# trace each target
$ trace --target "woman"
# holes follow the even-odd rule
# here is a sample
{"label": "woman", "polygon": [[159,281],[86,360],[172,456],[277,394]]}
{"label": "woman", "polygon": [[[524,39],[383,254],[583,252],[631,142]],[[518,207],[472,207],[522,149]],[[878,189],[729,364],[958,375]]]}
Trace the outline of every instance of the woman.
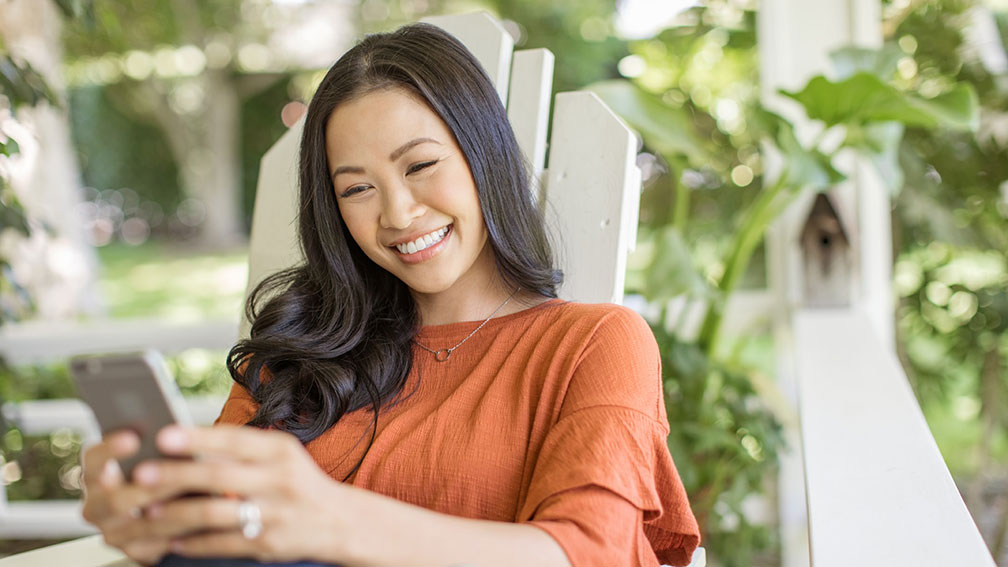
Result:
{"label": "woman", "polygon": [[85,454],[85,517],[131,557],[150,564],[165,555],[249,557],[267,561],[310,560],[348,565],[630,565],[687,564],[700,536],[664,441],[667,429],[656,343],[642,318],[619,306],[569,303],[555,298],[560,282],[517,144],[496,92],[472,55],[448,33],[419,23],[363,40],[330,69],[309,106],[301,145],[299,234],[306,263],[268,279],[250,298],[251,338],[233,347],[227,363],[236,383],[215,428],[165,428],[157,439],[164,454],[199,459],[150,462],[138,466],[132,482],[125,482],[114,461],[137,449],[130,434],[111,435]]}

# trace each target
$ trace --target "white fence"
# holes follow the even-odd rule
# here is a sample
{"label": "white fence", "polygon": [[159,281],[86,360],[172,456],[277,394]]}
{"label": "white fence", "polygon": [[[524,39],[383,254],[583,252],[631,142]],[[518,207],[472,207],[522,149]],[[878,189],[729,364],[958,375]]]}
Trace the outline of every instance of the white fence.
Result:
{"label": "white fence", "polygon": [[[11,365],[41,364],[64,360],[74,355],[97,352],[118,352],[153,348],[169,354],[192,348],[226,350],[234,344],[237,328],[235,321],[212,321],[193,324],[174,324],[153,320],[110,320],[88,323],[59,323],[37,322],[0,327],[0,355]],[[90,534],[96,531],[81,518],[79,501],[73,500],[7,501],[5,487],[0,483],[0,538],[62,538]],[[5,403],[0,409],[5,419],[13,423],[26,435],[45,435],[62,428],[68,428],[80,434],[86,444],[100,437],[99,430],[91,410],[78,399],[60,399]],[[190,411],[196,423],[211,423],[219,412],[224,400],[218,397],[186,398]]]}

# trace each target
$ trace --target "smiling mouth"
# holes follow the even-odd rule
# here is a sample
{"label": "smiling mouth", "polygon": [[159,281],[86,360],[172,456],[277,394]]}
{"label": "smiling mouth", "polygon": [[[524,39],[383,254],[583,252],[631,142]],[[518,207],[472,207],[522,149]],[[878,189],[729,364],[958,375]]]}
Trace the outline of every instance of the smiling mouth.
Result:
{"label": "smiling mouth", "polygon": [[418,238],[413,241],[406,243],[393,245],[401,254],[408,255],[417,253],[433,246],[442,241],[449,232],[452,225],[448,225]]}

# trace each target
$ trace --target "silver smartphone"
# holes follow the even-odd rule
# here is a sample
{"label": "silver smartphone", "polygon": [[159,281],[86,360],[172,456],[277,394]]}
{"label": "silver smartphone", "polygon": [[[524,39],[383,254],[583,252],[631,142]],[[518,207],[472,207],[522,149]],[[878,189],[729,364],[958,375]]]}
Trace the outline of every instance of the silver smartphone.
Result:
{"label": "silver smartphone", "polygon": [[103,434],[121,430],[132,430],[140,437],[140,448],[136,454],[119,462],[126,478],[131,480],[134,467],[144,460],[164,458],[156,448],[155,437],[159,430],[169,424],[191,425],[191,419],[181,394],[163,358],[157,351],[149,350],[137,353],[81,356],[71,358],[70,367],[80,396],[92,409]]}

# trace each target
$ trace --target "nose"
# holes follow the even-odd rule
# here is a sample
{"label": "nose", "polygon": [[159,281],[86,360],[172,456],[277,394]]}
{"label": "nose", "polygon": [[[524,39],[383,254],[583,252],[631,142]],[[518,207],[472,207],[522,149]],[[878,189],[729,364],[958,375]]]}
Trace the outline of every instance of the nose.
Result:
{"label": "nose", "polygon": [[382,196],[382,208],[379,220],[380,224],[383,228],[400,230],[409,227],[413,220],[423,215],[425,207],[418,201],[410,188],[400,183],[386,185],[386,190],[381,192]]}

